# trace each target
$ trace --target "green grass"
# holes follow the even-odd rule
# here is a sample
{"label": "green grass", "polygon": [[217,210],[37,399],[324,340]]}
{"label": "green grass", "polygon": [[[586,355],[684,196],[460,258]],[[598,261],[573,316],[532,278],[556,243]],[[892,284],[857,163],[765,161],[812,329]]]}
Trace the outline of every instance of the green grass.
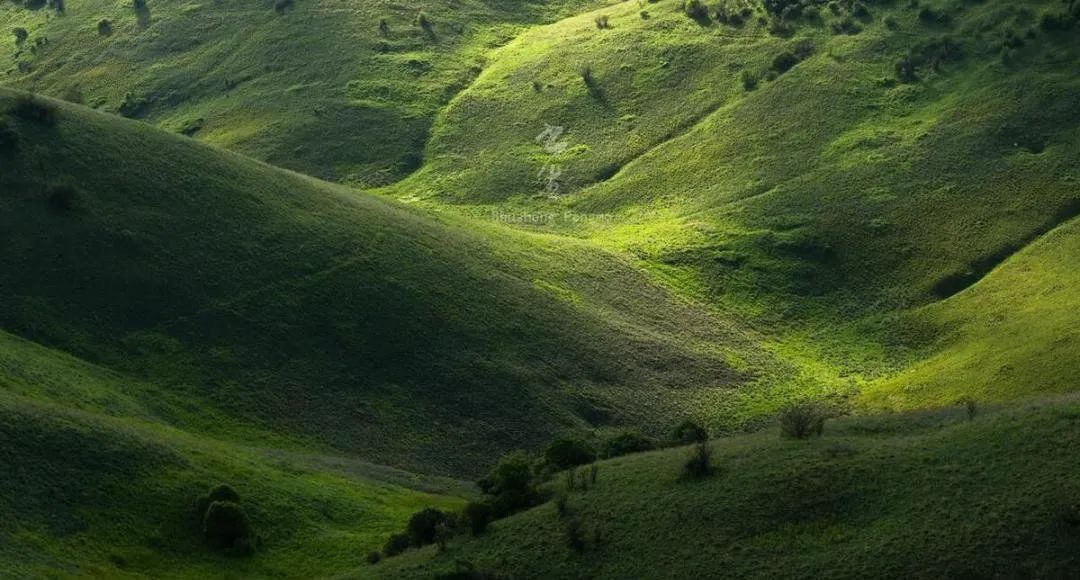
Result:
{"label": "green grass", "polygon": [[[659,434],[685,416],[702,393],[725,393],[764,374],[783,375],[794,371],[760,346],[750,330],[692,307],[658,286],[623,259],[572,239],[523,233],[451,215],[432,215],[269,167],[134,122],[46,102],[58,110],[54,127],[8,114],[20,140],[3,161],[15,170],[0,175],[0,225],[6,241],[0,254],[0,324],[13,333],[154,384],[187,407],[238,421],[174,418],[181,428],[198,422],[200,432],[222,438],[245,438],[236,425],[254,424],[288,438],[381,463],[428,473],[475,476],[507,448],[538,447],[555,432],[635,424]],[[54,183],[76,187],[68,208],[56,207]],[[4,95],[5,111],[22,97]]]}
{"label": "green grass", "polygon": [[[4,84],[82,102],[91,107],[134,116],[171,131],[194,131],[194,136],[309,175],[382,186],[407,174],[418,166],[434,114],[484,66],[487,51],[511,38],[522,26],[552,20],[595,1],[574,0],[534,3],[429,0],[391,3],[368,0],[346,4],[322,0],[292,2],[282,14],[275,11],[274,3],[149,1],[144,19],[128,2],[86,0],[65,3],[65,14],[57,15],[51,9],[29,10],[14,2],[0,6],[0,51],[11,57]],[[20,48],[9,31],[18,25],[27,29],[31,38]],[[415,23],[421,9],[432,23],[430,34]],[[98,21],[110,20],[113,34],[99,35]],[[39,38],[49,42],[31,50]],[[386,20],[387,33],[380,32],[380,22]]]}
{"label": "green grass", "polygon": [[[456,538],[443,554],[427,548],[356,570],[355,578],[424,578],[452,570],[459,561],[512,578],[689,578],[712,577],[757,578],[957,578],[1010,577],[1069,578],[1080,572],[1080,532],[1077,528],[1078,469],[1071,449],[1077,442],[1080,402],[1073,396],[1040,402],[1021,403],[1010,409],[984,409],[969,423],[962,409],[830,421],[821,440],[797,441],[779,439],[775,430],[712,441],[713,459],[719,471],[705,480],[679,480],[688,447],[629,456],[600,463],[597,483],[586,491],[570,491],[567,518],[560,518],[551,502],[494,524],[485,536]],[[570,517],[583,521],[587,546],[579,553],[568,548],[564,526]]]}
{"label": "green grass", "polygon": [[[204,413],[171,400],[167,392],[5,334],[0,335],[0,497],[0,577],[196,578],[217,577],[304,577],[329,575],[360,565],[369,551],[380,549],[386,535],[402,526],[410,514],[426,506],[454,509],[471,493],[470,486],[450,480],[418,476],[367,464],[354,459],[274,447],[274,435],[248,428],[249,443],[226,443],[197,434],[198,422],[192,423],[194,433],[169,426],[167,418]],[[192,502],[214,485],[225,481],[239,490],[263,544],[252,559],[230,558],[215,553],[203,544]]]}
{"label": "green grass", "polygon": [[[1043,15],[1066,10],[1057,0],[871,2],[857,34],[835,34],[831,9],[778,35],[759,8],[741,27],[688,18],[678,0],[509,2],[471,0],[247,5],[150,1],[148,19],[126,3],[68,2],[64,15],[3,3],[0,28],[26,27],[29,40],[0,39],[13,58],[2,84],[83,103],[93,110],[0,89],[0,462],[0,576],[193,577],[424,576],[465,560],[518,577],[849,577],[1076,576],[1077,531],[1062,523],[1076,504],[1075,397],[1017,403],[1074,391],[1080,351],[1076,333],[1080,126],[1079,36],[1039,26]],[[553,434],[571,432],[595,440],[626,426],[659,436],[688,416],[723,434],[763,427],[785,402],[824,397],[861,414],[835,423],[823,441],[783,442],[770,431],[716,441],[720,475],[698,483],[676,482],[682,449],[604,462],[599,488],[571,497],[571,506],[603,540],[581,554],[569,553],[551,505],[499,522],[489,537],[456,542],[445,555],[422,550],[369,569],[360,562],[420,506],[457,506],[474,491],[452,477],[476,477],[508,448],[539,449]],[[222,480],[239,488],[267,545],[250,561],[207,553],[185,517],[192,498]],[[995,407],[966,424],[957,409],[910,413],[967,399]],[[899,60],[943,57],[902,83]],[[948,16],[936,22],[918,16],[922,6]],[[778,55],[801,55],[782,75]],[[562,126],[546,151],[540,133]],[[112,35],[96,33],[101,18],[112,21]],[[544,190],[555,167],[558,197]],[[370,188],[363,193],[316,177]],[[416,25],[422,9],[432,30]]]}

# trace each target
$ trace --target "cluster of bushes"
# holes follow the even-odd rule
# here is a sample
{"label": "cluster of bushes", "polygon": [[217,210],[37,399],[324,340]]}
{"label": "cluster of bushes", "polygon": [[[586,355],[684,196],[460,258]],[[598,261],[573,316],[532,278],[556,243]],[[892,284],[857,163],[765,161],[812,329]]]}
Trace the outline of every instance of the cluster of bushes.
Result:
{"label": "cluster of bushes", "polygon": [[257,537],[243,508],[240,503],[240,495],[228,485],[219,485],[211,490],[208,494],[197,499],[195,503],[195,513],[198,518],[204,538],[211,547],[231,555],[244,556],[254,553],[257,543]]}
{"label": "cluster of bushes", "polygon": [[[565,491],[586,490],[596,485],[599,475],[598,457],[611,458],[656,449],[662,445],[656,441],[632,430],[615,434],[603,441],[600,454],[588,441],[578,437],[561,436],[551,440],[539,457],[533,457],[522,451],[513,451],[503,456],[477,484],[484,495],[483,499],[467,503],[459,513],[447,513],[431,508],[424,509],[411,517],[404,531],[389,537],[381,552],[371,552],[367,561],[375,563],[410,549],[433,544],[444,546],[449,538],[462,533],[477,535],[483,534],[491,522],[539,505],[551,497],[541,490],[541,485],[562,471],[562,492],[555,494],[556,508],[565,515],[566,502]],[[690,420],[676,426],[667,444],[673,446],[706,441],[709,435],[704,428]],[[578,538],[577,531],[569,530],[568,537]]]}
{"label": "cluster of bushes", "polygon": [[916,45],[907,55],[896,63],[895,70],[897,79],[903,83],[913,83],[919,81],[918,70],[923,69],[928,69],[938,73],[944,63],[963,59],[963,50],[960,44],[947,35],[937,39]]}

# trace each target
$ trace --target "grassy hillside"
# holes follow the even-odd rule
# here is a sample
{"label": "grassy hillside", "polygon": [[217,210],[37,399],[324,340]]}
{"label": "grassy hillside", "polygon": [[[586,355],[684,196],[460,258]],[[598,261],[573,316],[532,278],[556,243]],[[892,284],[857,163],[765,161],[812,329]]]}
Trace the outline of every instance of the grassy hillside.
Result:
{"label": "grassy hillside", "polygon": [[[8,128],[0,195],[0,323],[6,330],[159,385],[195,409],[210,409],[370,460],[430,472],[475,475],[506,448],[538,445],[556,431],[629,424],[665,431],[701,396],[725,394],[765,374],[791,375],[793,371],[762,348],[750,330],[674,299],[623,260],[573,240],[511,232],[453,217],[432,216],[256,163],[134,122],[6,93],[1,100]],[[199,428],[219,437],[242,437],[230,421],[205,421]]]}
{"label": "grassy hillside", "polygon": [[926,324],[948,329],[934,354],[910,369],[867,387],[861,397],[869,408],[915,408],[948,404],[965,397],[999,401],[1041,393],[1070,392],[1076,389],[1076,367],[1080,346],[1075,313],[1080,311],[1080,298],[1075,290],[1080,282],[1080,270],[1076,265],[1076,257],[1080,255],[1080,220],[1074,219],[1032,244],[970,289],[950,299],[916,311],[910,316]]}
{"label": "grassy hillside", "polygon": [[[424,169],[388,191],[401,198],[500,219],[528,229],[577,236],[634,259],[640,268],[685,297],[752,320],[782,356],[802,366],[810,384],[871,383],[940,352],[927,353],[928,344],[944,344],[949,331],[929,318],[904,314],[963,292],[1024,246],[1077,215],[1080,197],[1075,167],[1080,156],[1077,18],[1066,3],[1052,1],[1018,4],[1006,2],[840,3],[781,21],[759,6],[739,24],[723,23],[711,9],[707,18],[690,18],[676,1],[651,3],[646,9],[627,3],[534,29],[498,51],[477,81],[453,100],[436,121]],[[1039,384],[1021,384],[1022,373],[1000,382],[994,398],[1064,383],[1075,373],[1076,346],[1065,341],[1061,357]],[[975,313],[979,299],[944,302],[936,320],[966,321],[973,332],[993,333]],[[987,379],[953,374],[954,388],[931,398],[981,392]],[[512,220],[540,212],[590,217],[594,219]],[[1021,282],[1011,290],[1035,305],[1038,289]],[[565,129],[554,142],[536,139],[549,124]],[[1075,324],[1069,310],[1061,310],[1061,325]],[[607,16],[610,27],[597,28],[597,15]],[[1061,340],[1062,325],[1045,336]],[[1024,358],[1018,350],[994,356]]]}
{"label": "grassy hillside", "polygon": [[[1039,18],[1066,10],[1056,2],[936,2],[928,16],[906,4],[873,6],[861,17],[823,10],[820,20],[793,19],[788,33],[778,34],[753,18],[740,26],[690,19],[673,1],[651,4],[644,19],[630,3],[536,29],[496,52],[482,76],[451,103],[437,121],[424,170],[396,188],[401,196],[459,203],[568,208],[583,212],[615,212],[617,220],[594,221],[579,230],[604,245],[660,263],[695,270],[715,301],[791,319],[842,311],[845,317],[944,298],[962,289],[1019,246],[1077,212],[1076,162],[1079,85],[1073,70],[1080,54],[1074,33],[1043,30]],[[546,200],[535,176],[547,163],[561,167],[559,201]],[[534,139],[547,124],[565,127],[565,151],[548,155]],[[857,22],[859,34],[836,34],[832,26],[850,17]],[[900,80],[897,65],[906,57],[915,68],[914,78]],[[611,29],[597,29],[593,19],[608,14]],[[757,79],[756,89],[747,91],[744,75]]]}
{"label": "grassy hillside", "polygon": [[[324,0],[237,2],[146,1],[138,9],[131,1],[71,0],[59,3],[31,0],[0,5],[0,52],[9,56],[2,83],[80,102],[89,106],[137,118],[312,175],[376,185],[399,179],[417,167],[434,113],[484,67],[487,50],[511,39],[522,26],[549,21],[596,2],[592,0],[557,0],[537,2],[488,2],[477,0],[415,0],[401,3],[370,0],[346,3]],[[29,37],[21,43],[10,32],[17,27],[27,30]],[[418,20],[423,12],[427,28]]]}
{"label": "grassy hillside", "polygon": [[[197,434],[169,426],[178,417],[223,420],[206,409],[194,409],[160,389],[0,332],[0,472],[0,578],[83,577],[114,578],[301,577],[330,575],[360,565],[368,551],[380,547],[386,534],[400,527],[411,513],[425,506],[456,507],[470,488],[452,481],[419,477],[349,459],[294,450],[298,447],[248,426],[248,441],[261,441],[260,445],[224,443]],[[238,490],[262,542],[260,552],[249,560],[225,557],[205,547],[193,510],[194,500],[218,483],[228,483]]]}
{"label": "grassy hillside", "polygon": [[[625,457],[600,463],[596,485],[569,493],[567,515],[561,518],[551,502],[495,524],[489,532],[477,538],[461,537],[440,554],[428,547],[358,570],[351,578],[424,578],[454,570],[456,562],[467,562],[482,570],[516,579],[607,578],[1073,578],[1080,572],[1080,478],[1074,455],[1080,417],[1080,401],[1074,396],[980,413],[970,423],[961,409],[840,420],[829,424],[823,439],[807,441],[780,440],[774,431],[713,441],[716,474],[704,480],[679,481],[679,474],[689,450],[682,448]],[[584,526],[586,542],[582,551],[571,550],[566,540],[566,522],[576,517]]]}

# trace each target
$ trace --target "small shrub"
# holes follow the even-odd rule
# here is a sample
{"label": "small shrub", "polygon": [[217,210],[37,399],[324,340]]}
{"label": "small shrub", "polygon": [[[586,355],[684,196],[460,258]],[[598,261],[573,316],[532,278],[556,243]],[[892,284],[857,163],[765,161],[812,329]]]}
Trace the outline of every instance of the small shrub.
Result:
{"label": "small shrub", "polygon": [[19,98],[9,111],[13,115],[21,119],[47,126],[51,126],[55,124],[56,118],[56,110],[53,104],[34,95],[27,95]]}
{"label": "small shrub", "polygon": [[148,8],[146,0],[132,0],[132,7],[137,11],[144,11]]}
{"label": "small shrub", "polygon": [[384,556],[388,558],[401,554],[410,548],[412,544],[409,535],[405,533],[398,533],[391,536],[384,545],[382,552]]}
{"label": "small shrub", "polygon": [[776,71],[777,73],[782,74],[793,68],[799,63],[799,59],[793,54],[789,52],[784,52],[775,57],[772,63],[772,70]]}
{"label": "small shrub", "polygon": [[951,16],[944,10],[932,7],[922,7],[918,13],[918,17],[919,21],[926,25],[935,26],[944,26],[950,24],[951,20]]}
{"label": "small shrub", "polygon": [[100,36],[110,36],[113,32],[113,27],[111,21],[107,19],[103,19],[98,21],[97,26],[97,31]]}
{"label": "small shrub", "polygon": [[577,71],[586,86],[590,88],[594,87],[596,83],[591,66],[592,65],[584,64],[578,67]]}
{"label": "small shrub", "polygon": [[382,554],[378,551],[371,551],[367,556],[366,560],[369,565],[374,565],[379,563],[382,559]]}
{"label": "small shrub", "polygon": [[688,479],[703,478],[712,474],[714,470],[712,465],[711,448],[707,442],[701,441],[694,445],[690,454],[683,466],[682,477]]}
{"label": "small shrub", "polygon": [[25,28],[21,27],[17,27],[12,30],[17,45],[22,45],[29,37],[29,33]]}
{"label": "small shrub", "polygon": [[708,434],[704,427],[690,420],[687,420],[677,426],[673,432],[671,441],[675,444],[682,445],[705,441],[708,439]]}
{"label": "small shrub", "polygon": [[241,499],[238,493],[230,486],[226,484],[220,484],[210,490],[208,494],[198,498],[195,503],[195,511],[200,520],[205,516],[207,510],[212,503],[216,501],[222,501],[236,503],[240,503]]}
{"label": "small shrub", "polygon": [[779,415],[782,436],[787,438],[800,439],[806,439],[812,437],[819,437],[823,434],[824,426],[827,416],[825,410],[818,404],[806,401],[792,404],[782,410]]}
{"label": "small shrub", "polygon": [[700,0],[686,0],[683,5],[683,10],[686,15],[695,20],[702,21],[709,20],[708,9],[705,4],[705,3]]}
{"label": "small shrub", "polygon": [[593,462],[597,458],[594,450],[586,441],[573,437],[558,437],[550,442],[544,453],[546,463],[557,469],[565,469]]}
{"label": "small shrub", "polygon": [[446,524],[447,518],[445,513],[433,508],[426,508],[411,516],[407,524],[406,531],[413,546],[419,547],[431,544],[435,542],[438,534],[438,528]]}
{"label": "small shrub", "polygon": [[978,412],[978,406],[976,400],[972,398],[964,398],[959,401],[957,405],[963,406],[967,417],[968,421],[973,421]]}
{"label": "small shrub", "polygon": [[274,5],[274,9],[277,14],[282,15],[286,13],[294,4],[294,0],[275,0]]}
{"label": "small shrub", "polygon": [[576,469],[572,469],[574,468],[565,471],[563,476],[565,489],[569,491],[573,491],[577,486],[577,482]]}
{"label": "small shrub", "polygon": [[554,496],[553,501],[558,517],[563,518],[569,513],[568,494],[560,490]]}
{"label": "small shrub", "polygon": [[572,518],[567,520],[564,529],[565,540],[568,547],[575,552],[580,552],[584,550],[586,546],[586,537],[583,523],[580,518]]}
{"label": "small shrub", "polygon": [[609,17],[605,15],[600,16],[596,17],[595,22],[597,28],[602,30],[610,28]]}
{"label": "small shrub", "polygon": [[475,536],[480,535],[485,531],[490,523],[494,518],[494,511],[490,503],[473,501],[466,504],[463,509],[461,514],[463,522],[469,529],[471,534]]}
{"label": "small shrub", "polygon": [[424,11],[420,11],[417,15],[415,22],[418,27],[431,34],[433,25],[429,17]]}
{"label": "small shrub", "polygon": [[834,35],[847,35],[852,36],[860,34],[862,30],[861,26],[851,17],[846,17],[831,24],[831,30]]}
{"label": "small shrub", "polygon": [[633,431],[627,431],[618,434],[605,441],[603,455],[606,458],[611,458],[653,450],[656,446],[655,442],[651,439]]}
{"label": "small shrub", "polygon": [[242,553],[248,552],[253,546],[254,534],[244,509],[239,504],[229,501],[214,501],[209,506],[203,519],[203,529],[206,540],[212,547],[220,549],[233,549]]}
{"label": "small shrub", "polygon": [[595,486],[598,478],[599,466],[595,462],[589,466],[588,471],[589,484]]}
{"label": "small shrub", "polygon": [[385,37],[390,35],[390,30],[388,22],[385,18],[381,18],[379,24],[379,29],[380,35]]}
{"label": "small shrub", "polygon": [[740,76],[744,89],[748,92],[752,92],[758,88],[761,78],[760,74],[749,70],[743,70]]}
{"label": "small shrub", "polygon": [[541,82],[535,80],[531,82],[534,93],[535,92],[542,92],[543,88],[543,86]]}

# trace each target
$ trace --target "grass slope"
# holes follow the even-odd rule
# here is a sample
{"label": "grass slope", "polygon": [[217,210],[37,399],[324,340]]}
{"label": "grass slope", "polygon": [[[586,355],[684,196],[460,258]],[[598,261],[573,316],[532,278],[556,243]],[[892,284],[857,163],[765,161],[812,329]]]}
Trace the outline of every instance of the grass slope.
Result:
{"label": "grass slope", "polygon": [[[417,167],[431,122],[439,107],[471,81],[484,65],[487,50],[512,38],[523,25],[552,20],[593,1],[500,2],[433,0],[390,2],[372,0],[344,3],[327,0],[236,2],[186,2],[170,0],[142,2],[144,8],[105,0],[72,0],[63,3],[63,14],[36,1],[0,5],[1,52],[10,56],[4,84],[81,102],[93,107],[134,117],[312,175],[376,185],[396,180]],[[27,30],[30,38],[20,44],[10,32],[17,27]],[[429,25],[427,30],[417,22],[423,12]],[[98,30],[101,22],[108,22],[106,34]]]}
{"label": "grass slope", "polygon": [[550,503],[497,523],[487,535],[454,541],[444,554],[426,548],[356,571],[354,578],[424,578],[454,570],[456,560],[515,579],[630,578],[1074,578],[1080,571],[1079,469],[1075,460],[1080,404],[1075,396],[984,412],[969,423],[960,409],[839,420],[829,425],[823,439],[808,441],[780,440],[774,431],[713,441],[714,460],[720,472],[705,480],[679,481],[679,472],[689,450],[680,448],[601,462],[596,486],[569,494],[569,518],[579,518],[585,528],[586,548],[578,553],[567,546],[565,524]]}
{"label": "grass slope", "polygon": [[997,402],[1039,393],[1071,392],[1076,389],[1076,368],[1080,345],[1075,315],[1080,309],[1080,298],[1075,290],[1080,282],[1080,270],[1076,265],[1076,256],[1080,256],[1080,220],[1074,219],[1032,244],[970,289],[950,299],[919,310],[910,315],[924,323],[947,329],[937,353],[904,372],[869,386],[863,392],[862,401],[869,408],[889,407],[906,409],[949,404],[965,396]]}
{"label": "grass slope", "polygon": [[[171,427],[169,417],[206,412],[183,407],[152,386],[101,368],[0,332],[0,480],[0,578],[164,578],[265,577],[302,578],[331,575],[362,564],[368,551],[380,548],[385,535],[400,527],[411,513],[425,506],[457,507],[470,489],[462,484],[365,465],[357,461],[278,448],[226,443]],[[194,499],[222,481],[237,487],[264,544],[251,559],[227,558],[206,548],[192,510]],[[273,437],[249,428],[250,441],[275,442]]]}
{"label": "grass slope", "polygon": [[[788,33],[776,34],[754,17],[739,26],[690,19],[675,1],[651,3],[643,19],[637,6],[624,4],[535,29],[495,52],[481,77],[452,101],[435,123],[424,169],[388,190],[399,197],[479,215],[522,215],[569,212],[594,219],[518,220],[528,229],[578,236],[634,259],[642,269],[688,298],[753,320],[783,357],[798,363],[811,383],[862,385],[926,359],[925,345],[940,338],[938,325],[903,313],[960,293],[1037,237],[1078,215],[1080,196],[1075,168],[1080,155],[1080,80],[1074,72],[1080,49],[1073,31],[1044,29],[1041,18],[1068,10],[1057,0],[1022,4],[1000,2],[869,3],[868,15],[856,16],[823,8],[820,20],[798,20]],[[1075,373],[1076,347],[1065,342],[1062,361],[1042,383],[1049,393]],[[564,127],[560,145],[547,152],[536,138],[547,124]],[[560,196],[550,200],[537,173],[556,166]],[[915,79],[898,79],[897,63],[913,54],[918,63]],[[997,388],[998,394],[1036,390],[1016,375]],[[959,307],[947,317],[957,321],[976,310],[947,300],[937,311]],[[851,16],[858,34],[837,34],[833,27]],[[1013,290],[1037,304],[1036,288],[1022,282]],[[1062,310],[1059,331],[1076,321],[1071,311]],[[608,15],[611,28],[597,29],[594,15]],[[967,381],[960,375],[950,397]],[[967,383],[976,394],[983,379]],[[756,87],[748,91],[745,78],[756,79]],[[972,329],[986,319],[969,318]]]}
{"label": "grass slope", "polygon": [[[706,393],[726,394],[766,373],[790,373],[748,330],[690,307],[653,284],[623,260],[577,241],[508,231],[449,216],[439,218],[250,161],[144,125],[49,102],[59,118],[51,125],[9,113],[6,122],[15,137],[5,150],[0,199],[0,325],[10,331],[162,386],[195,410],[205,407],[374,461],[429,472],[475,475],[506,448],[538,445],[556,431],[630,423],[664,431]],[[218,437],[242,437],[229,421],[203,421],[199,428]],[[4,94],[2,111],[20,106],[20,96]]]}

